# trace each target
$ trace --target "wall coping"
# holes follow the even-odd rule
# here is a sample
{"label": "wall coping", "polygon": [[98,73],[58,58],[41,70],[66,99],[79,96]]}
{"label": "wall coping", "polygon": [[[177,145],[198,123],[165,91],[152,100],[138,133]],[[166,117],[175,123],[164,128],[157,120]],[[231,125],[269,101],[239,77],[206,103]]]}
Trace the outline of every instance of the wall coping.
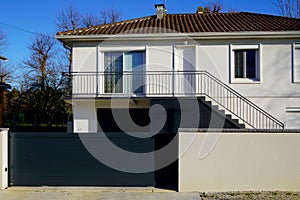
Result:
{"label": "wall coping", "polygon": [[177,131],[180,132],[215,132],[232,133],[299,133],[300,135],[300,129],[206,129],[188,128],[181,128]]}

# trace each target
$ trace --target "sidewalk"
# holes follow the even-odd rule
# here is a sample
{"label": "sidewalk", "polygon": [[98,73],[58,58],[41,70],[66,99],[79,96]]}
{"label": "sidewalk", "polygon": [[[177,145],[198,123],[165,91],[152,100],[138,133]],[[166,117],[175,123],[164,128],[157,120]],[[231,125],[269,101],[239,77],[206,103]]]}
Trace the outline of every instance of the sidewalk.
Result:
{"label": "sidewalk", "polygon": [[144,200],[142,199],[151,200],[165,200],[169,199],[176,200],[201,200],[199,193],[180,193],[169,190],[158,189],[154,188],[100,188],[64,187],[12,187],[6,190],[0,191],[0,199],[3,200],[61,200],[113,200],[117,199],[128,200]]}
{"label": "sidewalk", "polygon": [[174,191],[154,188],[126,188],[90,187],[10,187],[9,189],[0,191],[0,200],[120,200],[118,199],[125,200],[214,200],[233,199],[233,200],[248,199],[281,200],[300,200],[300,192],[267,191],[255,192],[247,191],[243,192],[205,193],[196,192],[186,193],[179,193]]}

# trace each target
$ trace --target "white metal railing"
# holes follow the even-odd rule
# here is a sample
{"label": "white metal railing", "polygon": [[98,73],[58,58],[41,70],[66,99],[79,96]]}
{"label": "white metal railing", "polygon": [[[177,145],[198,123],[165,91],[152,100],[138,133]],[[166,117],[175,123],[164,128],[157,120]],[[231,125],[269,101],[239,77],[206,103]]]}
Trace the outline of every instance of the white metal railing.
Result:
{"label": "white metal railing", "polygon": [[74,97],[106,97],[119,96],[140,96],[144,97],[159,96],[203,96],[207,97],[228,111],[250,127],[258,129],[280,129],[284,128],[284,124],[259,107],[255,104],[221,81],[207,71],[149,71],[145,72],[118,72],[114,73],[98,72],[81,72],[65,73],[65,77],[72,83],[72,93],[68,93]]}

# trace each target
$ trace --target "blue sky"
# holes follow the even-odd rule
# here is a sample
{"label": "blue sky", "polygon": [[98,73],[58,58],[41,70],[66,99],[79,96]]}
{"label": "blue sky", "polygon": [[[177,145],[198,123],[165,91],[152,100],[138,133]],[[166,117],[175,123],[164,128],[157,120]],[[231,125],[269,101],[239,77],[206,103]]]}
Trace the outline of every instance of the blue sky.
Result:
{"label": "blue sky", "polygon": [[[40,32],[49,34],[54,36],[56,32],[55,22],[56,16],[62,9],[71,6],[75,7],[82,13],[91,12],[96,15],[100,13],[101,10],[105,9],[114,8],[122,13],[122,19],[130,19],[154,14],[155,12],[154,3],[163,3],[163,0],[108,0],[49,0],[45,1],[31,0],[22,1],[18,0],[7,0],[1,2],[0,23],[0,29],[6,33],[8,45],[5,51],[0,53],[9,58],[9,64],[18,65],[28,57],[29,53],[28,48],[34,35],[31,33],[36,33]],[[223,11],[234,8],[237,11],[243,11],[270,14],[277,14],[276,10],[271,1],[273,0],[219,0],[225,7]],[[167,5],[168,13],[194,13],[196,10],[198,5],[207,5],[210,0],[167,0]]]}

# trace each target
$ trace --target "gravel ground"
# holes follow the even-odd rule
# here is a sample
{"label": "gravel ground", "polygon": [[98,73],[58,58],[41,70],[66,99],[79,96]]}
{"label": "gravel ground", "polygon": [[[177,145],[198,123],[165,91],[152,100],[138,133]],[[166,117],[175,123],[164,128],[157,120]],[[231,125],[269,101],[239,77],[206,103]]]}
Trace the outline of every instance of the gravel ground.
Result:
{"label": "gravel ground", "polygon": [[228,200],[235,199],[233,200],[246,199],[265,200],[300,200],[300,192],[288,192],[277,191],[273,192],[235,192],[215,193],[200,193],[200,198],[204,200]]}

